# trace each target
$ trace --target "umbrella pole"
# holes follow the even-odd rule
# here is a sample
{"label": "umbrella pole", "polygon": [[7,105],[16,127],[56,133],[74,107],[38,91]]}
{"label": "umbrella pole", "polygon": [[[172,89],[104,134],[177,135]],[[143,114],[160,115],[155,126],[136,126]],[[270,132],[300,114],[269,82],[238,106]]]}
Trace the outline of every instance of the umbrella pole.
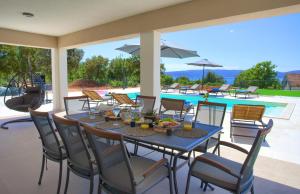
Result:
{"label": "umbrella pole", "polygon": [[202,77],[202,81],[201,79],[202,85],[202,89],[203,91],[204,83],[204,67],[203,65]]}

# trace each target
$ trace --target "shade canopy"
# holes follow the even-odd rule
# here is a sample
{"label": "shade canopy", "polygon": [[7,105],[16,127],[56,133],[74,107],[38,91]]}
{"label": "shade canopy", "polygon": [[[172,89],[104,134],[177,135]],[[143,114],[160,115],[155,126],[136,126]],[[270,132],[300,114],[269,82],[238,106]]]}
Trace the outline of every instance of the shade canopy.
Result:
{"label": "shade canopy", "polygon": [[[195,57],[199,57],[197,51],[188,50],[183,48],[180,48],[176,46],[172,46],[172,45],[165,42],[161,42],[161,57],[170,58],[180,58],[180,59],[184,58]],[[139,56],[140,54],[140,45],[129,45],[125,44],[125,45],[116,49],[127,53],[132,55]]]}
{"label": "shade canopy", "polygon": [[203,67],[202,74],[202,90],[204,85],[203,79],[204,81],[204,71],[205,67],[223,67],[223,66],[212,62],[207,59],[202,59],[202,60],[191,63],[186,63],[189,65],[198,66]]}
{"label": "shade canopy", "polygon": [[202,59],[202,60],[190,63],[186,63],[189,65],[197,66],[206,67],[223,67],[223,66],[210,61],[207,59]]}

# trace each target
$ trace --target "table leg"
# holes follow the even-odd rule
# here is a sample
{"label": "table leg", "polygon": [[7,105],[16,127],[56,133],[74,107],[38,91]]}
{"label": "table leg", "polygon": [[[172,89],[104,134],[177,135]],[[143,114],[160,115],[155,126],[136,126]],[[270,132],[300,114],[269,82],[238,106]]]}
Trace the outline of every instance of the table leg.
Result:
{"label": "table leg", "polygon": [[176,173],[177,169],[176,165],[177,167],[177,156],[175,155],[173,159],[173,163],[172,167],[173,171],[172,169],[173,173],[173,177],[174,185],[175,194],[178,194],[177,178]]}

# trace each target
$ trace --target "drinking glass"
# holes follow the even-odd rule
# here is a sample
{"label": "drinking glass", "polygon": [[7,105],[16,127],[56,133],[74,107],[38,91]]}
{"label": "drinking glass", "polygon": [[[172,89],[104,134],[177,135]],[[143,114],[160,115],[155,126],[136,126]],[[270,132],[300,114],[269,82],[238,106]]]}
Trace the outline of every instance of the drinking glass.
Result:
{"label": "drinking glass", "polygon": [[193,118],[191,117],[185,117],[183,124],[183,128],[186,130],[192,130],[193,126]]}
{"label": "drinking glass", "polygon": [[119,124],[117,121],[117,117],[119,116],[121,109],[120,107],[116,106],[114,107],[113,107],[112,111],[115,117],[115,121],[114,121],[113,125],[118,126]]}

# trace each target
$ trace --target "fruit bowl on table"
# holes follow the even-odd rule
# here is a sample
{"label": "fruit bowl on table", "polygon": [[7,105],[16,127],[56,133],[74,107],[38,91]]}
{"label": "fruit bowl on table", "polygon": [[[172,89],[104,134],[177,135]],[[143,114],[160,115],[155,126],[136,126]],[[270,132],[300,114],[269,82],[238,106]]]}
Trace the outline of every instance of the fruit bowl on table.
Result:
{"label": "fruit bowl on table", "polygon": [[[141,118],[137,120],[134,120],[135,124],[139,125],[143,123],[144,123],[144,119]],[[123,123],[129,125],[130,124],[132,120],[130,119],[126,119],[128,120],[123,120]]]}
{"label": "fruit bowl on table", "polygon": [[169,129],[173,131],[175,129],[181,126],[181,123],[176,121],[176,120],[170,118],[166,118],[166,119],[159,120],[156,125],[155,124],[154,130],[158,132],[162,132],[164,133]]}
{"label": "fruit bowl on table", "polygon": [[158,127],[169,128],[175,128],[180,126],[181,124],[181,123],[171,118],[166,118],[159,120],[157,124]]}

